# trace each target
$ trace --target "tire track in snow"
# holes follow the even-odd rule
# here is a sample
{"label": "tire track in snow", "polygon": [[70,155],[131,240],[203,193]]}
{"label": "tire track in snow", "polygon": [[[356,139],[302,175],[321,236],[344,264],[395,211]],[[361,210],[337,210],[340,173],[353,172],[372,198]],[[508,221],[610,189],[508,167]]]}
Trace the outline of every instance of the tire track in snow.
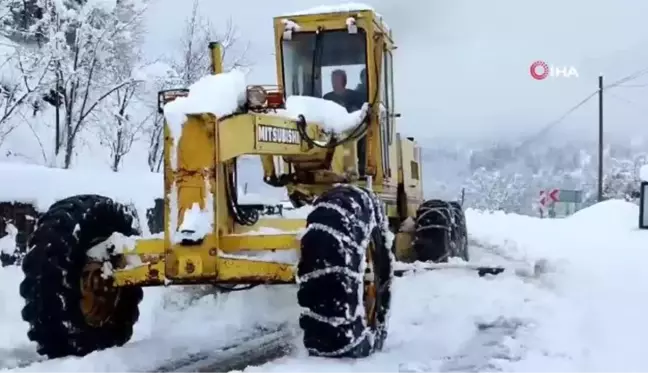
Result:
{"label": "tire track in snow", "polygon": [[518,251],[516,247],[507,248],[507,244],[499,245],[484,243],[474,238],[469,238],[470,262],[485,266],[493,265],[514,268],[516,275],[523,278],[530,279],[541,280],[541,276],[553,270],[553,266],[548,260],[544,259],[532,260],[524,256],[515,255],[514,252]]}
{"label": "tire track in snow", "polygon": [[501,317],[494,321],[489,323],[477,323],[476,326],[478,330],[474,337],[466,342],[455,355],[447,359],[439,368],[439,372],[472,372],[495,371],[502,371],[502,368],[498,365],[498,361],[518,361],[523,357],[518,353],[512,350],[507,342],[515,338],[517,330],[527,324],[521,320],[516,318],[509,318]]}
{"label": "tire track in snow", "polygon": [[293,349],[293,334],[285,327],[272,331],[266,331],[262,334],[239,340],[214,352],[203,352],[192,354],[183,359],[176,360],[155,368],[153,371],[160,372],[224,372],[243,369],[251,365],[260,365],[289,354]]}
{"label": "tire track in snow", "polygon": [[0,349],[0,371],[7,369],[14,369],[23,368],[35,363],[46,360],[47,359],[37,353],[34,346],[28,345],[30,346],[21,346],[16,348],[6,349]]}
{"label": "tire track in snow", "polygon": [[488,264],[501,264],[520,263],[528,264],[528,261],[524,259],[515,257],[506,249],[506,245],[503,246],[485,243],[477,239],[471,237],[469,240],[469,248],[471,257],[471,261],[475,260],[481,263]]}
{"label": "tire track in snow", "polygon": [[[512,345],[515,341],[519,330],[528,327],[531,322],[517,317],[508,317],[502,316],[490,322],[479,322],[475,323],[476,331],[474,336],[465,342],[452,356],[446,357],[437,371],[442,372],[469,372],[502,371],[501,363],[518,361],[523,358],[523,351],[516,350]],[[515,270],[515,275],[525,282],[529,279],[537,279],[547,271],[547,262],[542,260],[533,262],[524,258],[516,257],[514,248],[507,250],[506,245],[502,246],[483,243],[473,238],[469,240],[469,245],[471,257],[471,261],[481,265],[500,265],[506,267],[520,267]],[[523,270],[525,267],[529,267],[529,271]],[[400,371],[410,371],[406,369]]]}

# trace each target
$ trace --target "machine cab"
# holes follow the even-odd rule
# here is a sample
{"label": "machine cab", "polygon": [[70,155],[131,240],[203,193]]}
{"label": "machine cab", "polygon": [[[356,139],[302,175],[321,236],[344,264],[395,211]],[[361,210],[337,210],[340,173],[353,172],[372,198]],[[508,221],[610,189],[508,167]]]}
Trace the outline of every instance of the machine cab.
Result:
{"label": "machine cab", "polygon": [[[390,31],[379,15],[370,9],[350,10],[327,9],[324,13],[318,8],[298,14],[281,16],[274,19],[274,27],[277,63],[277,73],[279,84],[287,98],[293,95],[310,96],[335,101],[350,112],[360,109],[364,103],[370,103],[372,110],[367,135],[357,142],[358,170],[360,175],[370,174],[377,179],[383,176],[389,177],[391,163],[388,148],[393,136],[393,93],[391,57],[393,46]],[[382,162],[373,161],[382,158]]]}

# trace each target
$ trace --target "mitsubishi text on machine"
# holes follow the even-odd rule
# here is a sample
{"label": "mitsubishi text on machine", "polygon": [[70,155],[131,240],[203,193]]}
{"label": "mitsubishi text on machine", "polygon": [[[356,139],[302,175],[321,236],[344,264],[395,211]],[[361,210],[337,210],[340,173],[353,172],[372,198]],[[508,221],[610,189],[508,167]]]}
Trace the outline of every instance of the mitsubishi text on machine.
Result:
{"label": "mitsubishi text on machine", "polygon": [[263,125],[257,125],[257,141],[262,142],[266,142],[284,144],[292,144],[299,145],[301,141],[300,135],[298,131],[294,129],[273,126]]}

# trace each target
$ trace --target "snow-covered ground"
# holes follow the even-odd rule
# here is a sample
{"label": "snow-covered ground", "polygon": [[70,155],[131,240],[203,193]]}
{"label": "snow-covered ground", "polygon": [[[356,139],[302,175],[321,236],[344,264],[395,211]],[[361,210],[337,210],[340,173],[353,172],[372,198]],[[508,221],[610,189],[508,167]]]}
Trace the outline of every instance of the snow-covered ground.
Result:
{"label": "snow-covered ground", "polygon": [[476,274],[457,270],[438,271],[397,279],[389,337],[384,351],[364,360],[331,360],[306,357],[303,351],[259,367],[248,367],[249,372],[276,371],[398,371],[402,372],[431,371],[646,371],[648,367],[643,340],[648,331],[645,315],[648,291],[648,275],[644,267],[647,256],[648,232],[637,230],[638,207],[621,201],[608,201],[584,210],[567,219],[545,220],[501,213],[486,214],[469,210],[467,218],[473,249],[490,258],[498,257],[510,264],[538,264],[537,276],[522,277],[506,272],[498,276],[479,279]]}
{"label": "snow-covered ground", "polygon": [[[450,269],[415,274],[396,279],[389,336],[384,351],[362,360],[338,360],[307,357],[296,336],[296,349],[292,355],[258,367],[248,367],[246,371],[491,371],[647,371],[648,361],[644,357],[643,336],[648,334],[648,325],[645,321],[648,291],[647,253],[648,231],[637,230],[638,207],[622,201],[608,201],[581,211],[566,219],[540,219],[504,213],[485,213],[469,210],[467,214],[473,262],[502,264],[510,268],[536,267],[537,274],[524,276],[508,271],[498,276],[481,278],[473,271]],[[133,340],[122,347],[93,353],[85,357],[38,361],[34,346],[26,338],[27,325],[20,318],[22,303],[17,287],[23,275],[18,267],[0,268],[0,371],[121,371],[150,370],[166,362],[183,357],[192,352],[214,350],[237,338],[252,334],[258,326],[272,327],[281,324],[296,329],[298,311],[294,286],[258,287],[249,291],[206,297],[188,303],[188,295],[179,288],[147,288]]]}
{"label": "snow-covered ground", "polygon": [[144,300],[140,305],[141,314],[131,341],[123,347],[95,352],[83,358],[71,358],[45,360],[35,353],[35,345],[25,337],[29,326],[22,321],[20,314],[23,302],[18,293],[18,283],[22,277],[21,269],[13,267],[0,268],[0,331],[0,372],[13,371],[53,372],[58,371],[111,371],[115,372],[134,371],[150,371],[165,364],[185,357],[190,354],[214,350],[227,345],[233,340],[251,335],[259,327],[271,328],[280,326],[287,321],[298,319],[298,311],[292,304],[296,296],[294,289],[287,287],[258,287],[248,291],[206,296],[190,303],[190,294],[179,288],[145,288]]}

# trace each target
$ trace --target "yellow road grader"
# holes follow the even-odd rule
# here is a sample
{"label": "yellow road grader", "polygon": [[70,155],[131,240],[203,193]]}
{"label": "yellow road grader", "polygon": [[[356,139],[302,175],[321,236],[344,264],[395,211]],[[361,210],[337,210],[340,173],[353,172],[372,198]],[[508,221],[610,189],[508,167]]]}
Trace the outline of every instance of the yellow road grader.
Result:
{"label": "yellow road grader", "polygon": [[[39,219],[22,264],[25,276],[19,291],[25,302],[21,317],[30,325],[28,337],[38,345],[38,352],[49,357],[82,356],[97,350],[123,345],[131,338],[144,286],[212,284],[229,290],[242,285],[297,284],[304,345],[311,355],[333,357],[365,357],[382,348],[386,337],[395,262],[439,262],[455,256],[468,260],[465,220],[460,203],[437,200],[423,201],[421,151],[414,139],[396,132],[393,65],[395,46],[390,28],[372,9],[357,9],[274,17],[277,86],[245,86],[243,99],[232,113],[186,112],[179,130],[170,125],[170,107],[197,92],[180,90],[159,92],[159,100],[166,117],[164,168],[165,229],[162,237],[142,237],[137,217],[132,208],[104,196],[79,194],[56,202]],[[237,158],[244,156],[260,156],[265,184],[284,189],[295,210],[309,211],[306,217],[292,218],[268,214],[268,209],[242,203],[237,190]],[[290,102],[301,98],[323,107],[322,101],[344,109],[346,114],[359,119],[349,129],[333,130],[313,118],[323,118],[306,109],[296,114]],[[224,76],[220,46],[210,44],[213,77]],[[253,254],[291,251],[298,253],[296,261],[284,263]],[[356,78],[358,89],[345,87]]]}

